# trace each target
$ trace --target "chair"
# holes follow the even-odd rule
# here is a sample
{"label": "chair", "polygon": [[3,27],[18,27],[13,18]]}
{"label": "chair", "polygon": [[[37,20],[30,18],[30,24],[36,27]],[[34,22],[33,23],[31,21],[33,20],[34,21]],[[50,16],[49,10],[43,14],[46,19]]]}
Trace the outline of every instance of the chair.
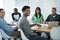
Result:
{"label": "chair", "polygon": [[51,30],[50,35],[51,39],[54,40],[60,40],[60,27],[53,27]]}
{"label": "chair", "polygon": [[10,39],[15,38],[17,37],[12,37],[7,35],[1,28],[0,31],[2,35],[3,38],[6,39]]}
{"label": "chair", "polygon": [[19,29],[17,30],[21,32],[21,34],[22,40],[29,40],[24,34],[24,33],[20,27]]}
{"label": "chair", "polygon": [[1,30],[0,33],[0,40],[2,40]]}

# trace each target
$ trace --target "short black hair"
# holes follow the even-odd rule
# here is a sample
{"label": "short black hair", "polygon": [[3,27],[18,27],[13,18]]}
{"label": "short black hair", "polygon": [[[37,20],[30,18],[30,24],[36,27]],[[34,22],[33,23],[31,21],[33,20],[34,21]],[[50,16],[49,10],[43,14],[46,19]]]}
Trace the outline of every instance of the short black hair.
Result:
{"label": "short black hair", "polygon": [[22,8],[22,12],[26,10],[26,9],[30,9],[30,6],[25,6]]}
{"label": "short black hair", "polygon": [[14,8],[14,10],[19,10],[16,8]]}
{"label": "short black hair", "polygon": [[52,9],[55,9],[56,12],[56,8],[54,6]]}
{"label": "short black hair", "polygon": [[0,11],[1,13],[1,10],[5,10],[4,9],[0,9]]}

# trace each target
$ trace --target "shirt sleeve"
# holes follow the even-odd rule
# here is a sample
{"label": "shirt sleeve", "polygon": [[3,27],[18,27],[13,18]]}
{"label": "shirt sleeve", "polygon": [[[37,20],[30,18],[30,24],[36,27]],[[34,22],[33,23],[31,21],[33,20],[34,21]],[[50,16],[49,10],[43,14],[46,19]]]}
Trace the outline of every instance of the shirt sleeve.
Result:
{"label": "shirt sleeve", "polygon": [[15,20],[14,15],[14,13],[12,13],[12,19]]}
{"label": "shirt sleeve", "polygon": [[19,19],[21,17],[21,13],[19,13]]}
{"label": "shirt sleeve", "polygon": [[18,13],[19,17],[18,18],[18,21],[21,16],[21,13]]}
{"label": "shirt sleeve", "polygon": [[[23,31],[24,32],[28,35],[37,35],[37,34],[30,32],[32,31],[29,26],[30,25],[26,24],[26,21],[22,20],[20,23],[20,27]],[[27,34],[27,32],[28,32],[28,33]]]}
{"label": "shirt sleeve", "polygon": [[50,18],[50,15],[49,15],[46,20],[45,23],[47,21],[48,22]]}
{"label": "shirt sleeve", "polygon": [[[60,19],[59,20],[59,26],[60,24]],[[60,14],[59,17],[60,18]]]}
{"label": "shirt sleeve", "polygon": [[36,23],[34,24],[30,24],[29,26],[31,27],[36,25]]}
{"label": "shirt sleeve", "polygon": [[0,22],[0,28],[2,29],[7,33],[12,33],[15,29],[16,31],[16,27],[10,28],[6,22],[4,21],[6,20],[1,19]]}

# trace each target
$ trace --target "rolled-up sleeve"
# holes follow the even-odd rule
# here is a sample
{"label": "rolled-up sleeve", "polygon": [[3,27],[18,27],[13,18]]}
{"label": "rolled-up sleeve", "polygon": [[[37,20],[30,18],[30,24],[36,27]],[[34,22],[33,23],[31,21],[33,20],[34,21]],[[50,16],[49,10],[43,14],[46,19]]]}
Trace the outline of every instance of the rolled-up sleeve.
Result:
{"label": "rolled-up sleeve", "polygon": [[0,19],[0,28],[4,30],[6,34],[10,35],[15,29],[16,31],[16,27],[10,28],[6,22],[4,21],[6,20]]}

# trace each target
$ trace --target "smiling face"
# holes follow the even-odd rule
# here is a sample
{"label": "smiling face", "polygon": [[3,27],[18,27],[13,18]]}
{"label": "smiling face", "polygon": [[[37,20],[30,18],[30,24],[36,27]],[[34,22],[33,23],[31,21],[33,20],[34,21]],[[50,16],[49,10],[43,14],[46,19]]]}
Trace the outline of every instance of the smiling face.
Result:
{"label": "smiling face", "polygon": [[38,15],[40,15],[41,11],[38,9],[36,9],[37,16]]}
{"label": "smiling face", "polygon": [[52,10],[52,14],[55,15],[56,13],[56,8],[53,8]]}
{"label": "smiling face", "polygon": [[17,13],[18,11],[18,9],[16,8],[14,8],[14,13]]}
{"label": "smiling face", "polygon": [[24,12],[25,15],[28,16],[30,15],[30,9],[27,8]]}
{"label": "smiling face", "polygon": [[3,19],[5,15],[5,11],[3,10],[2,10],[0,12],[0,17],[3,17]]}
{"label": "smiling face", "polygon": [[30,14],[30,6],[25,6],[22,8],[22,12],[23,12],[25,16],[29,16]]}

